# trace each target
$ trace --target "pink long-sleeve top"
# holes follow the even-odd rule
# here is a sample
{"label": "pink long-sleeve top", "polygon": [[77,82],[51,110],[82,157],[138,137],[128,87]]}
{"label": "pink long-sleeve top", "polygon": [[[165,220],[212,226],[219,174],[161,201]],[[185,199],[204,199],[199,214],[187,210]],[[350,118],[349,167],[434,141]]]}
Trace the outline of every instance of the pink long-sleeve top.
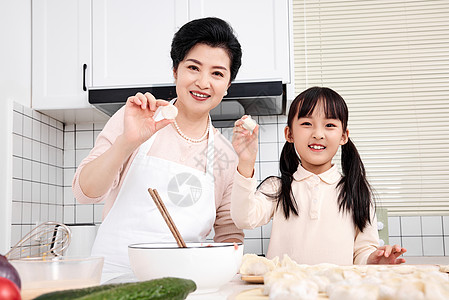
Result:
{"label": "pink long-sleeve top", "polygon": [[330,263],[341,265],[366,264],[368,257],[378,246],[378,240],[377,221],[374,215],[372,220],[361,233],[355,225],[350,214],[338,210],[338,194],[337,185],[341,177],[335,165],[327,171],[319,175],[309,172],[300,165],[293,176],[292,189],[299,211],[299,217],[291,214],[289,219],[285,219],[282,208],[276,208],[277,203],[263,193],[271,195],[278,190],[279,180],[275,178],[265,181],[256,192],[257,183],[255,178],[246,178],[236,171],[231,199],[231,215],[238,227],[244,229],[251,229],[266,224],[272,219],[271,234],[267,257],[271,259],[277,256],[281,259],[285,253],[299,264],[307,264]]}
{"label": "pink long-sleeve top", "polygon": [[[212,127],[214,138],[215,159],[214,164],[216,220],[214,224],[215,242],[221,242],[227,239],[235,238],[243,241],[243,231],[237,228],[230,216],[230,199],[233,181],[234,171],[239,160],[230,143],[219,131]],[[124,126],[124,106],[111,117],[98,137],[94,147],[78,167],[72,183],[72,189],[75,197],[79,203],[88,204],[104,202],[103,220],[111,209],[122,185],[123,181],[136,154],[138,149],[126,160],[118,172],[112,185],[106,193],[96,198],[89,197],[83,193],[79,183],[79,175],[85,165],[109,149],[119,135],[123,134]],[[204,171],[206,167],[207,147],[207,140],[197,143],[191,143],[182,138],[171,124],[160,130],[150,150],[149,155],[168,160]]]}

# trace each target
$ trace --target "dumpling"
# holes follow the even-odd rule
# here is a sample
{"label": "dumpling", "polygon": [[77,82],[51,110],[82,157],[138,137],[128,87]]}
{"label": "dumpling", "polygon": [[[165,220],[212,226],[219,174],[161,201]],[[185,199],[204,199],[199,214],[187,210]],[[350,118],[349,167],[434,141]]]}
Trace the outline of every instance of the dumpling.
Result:
{"label": "dumpling", "polygon": [[317,299],[319,290],[318,285],[314,281],[307,279],[300,279],[295,276],[289,276],[289,274],[285,274],[283,280],[277,280],[273,282],[269,286],[269,300],[313,300]]}
{"label": "dumpling", "polygon": [[275,269],[278,262],[278,258],[271,260],[264,257],[253,254],[245,254],[242,259],[242,262],[240,268],[240,274],[245,275],[256,275],[261,276],[270,271]]}
{"label": "dumpling", "polygon": [[252,116],[248,115],[244,120],[243,118],[243,123],[242,125],[243,127],[251,132],[254,130],[257,124],[255,120],[250,117]]}
{"label": "dumpling", "polygon": [[175,119],[178,113],[178,111],[177,107],[172,104],[169,104],[165,106],[162,106],[161,110],[162,114],[165,119]]}
{"label": "dumpling", "polygon": [[379,289],[376,285],[366,284],[362,283],[357,285],[352,284],[343,282],[339,282],[330,285],[327,290],[327,294],[330,300],[361,300],[359,299],[368,300],[377,300],[379,296]]}

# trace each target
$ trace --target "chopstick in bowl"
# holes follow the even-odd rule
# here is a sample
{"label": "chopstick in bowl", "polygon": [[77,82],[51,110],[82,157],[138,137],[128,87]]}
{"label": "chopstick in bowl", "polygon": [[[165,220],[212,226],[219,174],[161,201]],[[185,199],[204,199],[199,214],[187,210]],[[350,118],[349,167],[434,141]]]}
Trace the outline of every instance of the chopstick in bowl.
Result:
{"label": "chopstick in bowl", "polygon": [[179,247],[184,248],[186,248],[186,245],[176,226],[171,217],[166,207],[156,189],[153,189],[149,188],[148,191],[153,199],[163,218],[173,235]]}

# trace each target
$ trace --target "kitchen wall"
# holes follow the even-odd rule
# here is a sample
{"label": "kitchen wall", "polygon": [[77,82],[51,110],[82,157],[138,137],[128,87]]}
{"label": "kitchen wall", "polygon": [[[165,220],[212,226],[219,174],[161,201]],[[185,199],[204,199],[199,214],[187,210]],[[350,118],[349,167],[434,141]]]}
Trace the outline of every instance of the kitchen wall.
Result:
{"label": "kitchen wall", "polygon": [[[12,208],[12,243],[16,242],[37,223],[49,220],[59,221],[68,224],[77,223],[101,223],[102,204],[90,205],[76,204],[71,189],[71,183],[76,167],[89,152],[105,123],[64,124],[18,103],[14,103],[13,111]],[[449,216],[389,216],[388,221],[389,244],[400,244],[408,249],[406,256],[449,256]],[[261,126],[258,159],[256,165],[256,175],[259,181],[267,176],[278,174],[278,158],[284,142],[283,131],[286,121],[286,116],[258,117],[258,122]],[[263,254],[267,252],[271,227],[271,223],[253,230],[245,230],[245,252]],[[229,140],[232,134],[232,128],[221,128],[222,132]]]}
{"label": "kitchen wall", "polygon": [[12,169],[12,212],[11,243],[14,244],[35,225],[44,221],[52,220],[62,222],[64,209],[63,192],[63,159],[64,125],[57,121],[18,103],[14,103],[13,114],[12,142],[13,146]]}

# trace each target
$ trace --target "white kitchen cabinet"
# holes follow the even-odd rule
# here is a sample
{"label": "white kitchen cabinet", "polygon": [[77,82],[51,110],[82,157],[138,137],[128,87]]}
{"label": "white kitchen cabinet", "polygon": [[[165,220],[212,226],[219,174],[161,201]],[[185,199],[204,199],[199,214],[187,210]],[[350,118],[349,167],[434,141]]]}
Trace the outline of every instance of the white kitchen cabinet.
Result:
{"label": "white kitchen cabinet", "polygon": [[229,22],[236,33],[242,48],[242,65],[236,80],[241,81],[265,80],[268,81],[281,79],[283,83],[290,83],[290,52],[289,39],[290,35],[289,30],[289,0],[230,0],[226,1],[218,0],[189,0],[189,13],[190,19],[195,19],[210,16],[215,16],[223,19]]}
{"label": "white kitchen cabinet", "polygon": [[91,0],[41,0],[32,2],[32,107],[37,110],[72,108],[89,108],[87,89],[90,85],[91,57]]}
{"label": "white kitchen cabinet", "polygon": [[184,24],[190,20],[210,16],[216,16],[228,21],[236,32],[243,49],[242,66],[236,79],[237,81],[277,80],[281,79],[285,83],[290,83],[289,24],[289,0],[232,0],[228,1],[176,0],[162,2],[155,0],[133,0],[125,3],[119,0],[100,0],[93,3],[93,79],[92,83],[94,88],[103,87],[137,86],[173,83],[172,64],[170,53],[171,40],[175,32]]}
{"label": "white kitchen cabinet", "polygon": [[158,84],[169,84],[174,82],[170,53],[171,41],[174,34],[182,25],[188,21],[188,2],[184,0],[172,0],[168,1],[152,0],[94,0],[93,5],[93,75],[92,82],[94,87],[144,86]]}
{"label": "white kitchen cabinet", "polygon": [[285,83],[291,83],[290,69],[289,14],[290,0],[247,0],[243,1],[231,0],[225,1],[211,0],[205,1],[195,0],[41,0],[32,2],[33,31],[32,46],[32,107],[37,110],[54,113],[54,117],[62,121],[69,115],[73,115],[70,119],[77,119],[76,111],[82,111],[84,117],[86,110],[93,110],[88,102],[88,89],[127,87],[138,87],[173,83],[172,64],[170,56],[171,41],[175,32],[184,24],[190,20],[208,16],[216,16],[227,20],[235,30],[243,49],[242,66],[236,79],[237,82],[281,80]]}

